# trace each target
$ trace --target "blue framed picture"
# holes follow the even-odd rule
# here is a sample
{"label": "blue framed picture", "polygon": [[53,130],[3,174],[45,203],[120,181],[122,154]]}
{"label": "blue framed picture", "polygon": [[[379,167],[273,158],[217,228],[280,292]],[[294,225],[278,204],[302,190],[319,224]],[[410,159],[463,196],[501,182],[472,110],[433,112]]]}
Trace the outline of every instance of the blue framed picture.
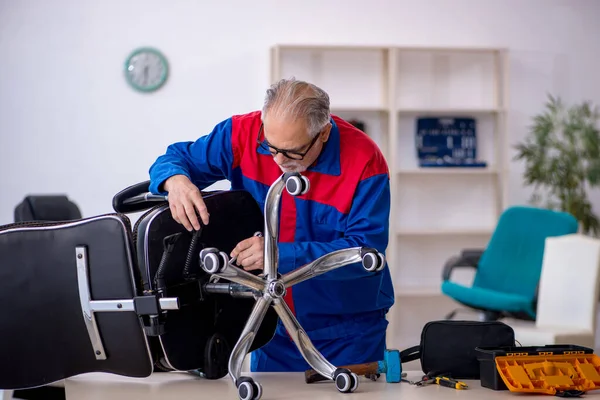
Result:
{"label": "blue framed picture", "polygon": [[420,167],[486,167],[487,163],[478,159],[477,152],[477,127],[475,118],[463,117],[456,118],[450,117],[417,117],[415,138],[418,162]]}

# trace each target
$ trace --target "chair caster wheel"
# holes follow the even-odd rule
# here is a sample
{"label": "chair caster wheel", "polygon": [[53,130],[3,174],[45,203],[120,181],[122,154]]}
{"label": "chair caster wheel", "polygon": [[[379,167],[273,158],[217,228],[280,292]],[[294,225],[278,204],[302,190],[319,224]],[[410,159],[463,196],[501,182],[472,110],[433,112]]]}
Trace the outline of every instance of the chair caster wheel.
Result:
{"label": "chair caster wheel", "polygon": [[295,196],[302,195],[307,193],[310,187],[310,183],[307,177],[301,175],[297,173],[290,173],[288,177],[284,177],[285,181],[285,185],[287,190],[290,195]]}
{"label": "chair caster wheel", "polygon": [[219,252],[217,248],[206,248],[201,251],[199,255],[202,269],[209,274],[215,274],[221,271],[221,269],[225,267],[229,261],[229,257],[223,252]]}
{"label": "chair caster wheel", "polygon": [[366,271],[371,272],[379,272],[384,268],[385,264],[385,257],[380,253],[374,249],[365,248],[362,253],[362,264]]}
{"label": "chair caster wheel", "polygon": [[349,371],[348,369],[340,368],[334,374],[334,380],[337,388],[339,392],[344,393],[352,393],[358,388],[359,380],[358,376],[354,373]]}
{"label": "chair caster wheel", "polygon": [[210,337],[205,346],[204,363],[204,373],[206,378],[210,380],[215,380],[220,379],[226,376],[228,372],[228,362],[231,352],[230,346],[228,344],[226,338],[218,333],[215,333]]}
{"label": "chair caster wheel", "polygon": [[262,387],[259,383],[254,381],[251,377],[240,377],[237,383],[238,395],[240,400],[259,400],[262,395]]}

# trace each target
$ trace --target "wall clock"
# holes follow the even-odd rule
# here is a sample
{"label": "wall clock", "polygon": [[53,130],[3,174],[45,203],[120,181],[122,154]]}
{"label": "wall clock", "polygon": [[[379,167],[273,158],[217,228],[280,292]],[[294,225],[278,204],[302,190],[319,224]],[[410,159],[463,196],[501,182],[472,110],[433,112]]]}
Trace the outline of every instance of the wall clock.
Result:
{"label": "wall clock", "polygon": [[153,48],[144,47],[134,50],[127,58],[125,64],[125,77],[130,86],[139,91],[144,92],[151,92],[159,89],[166,82],[168,74],[168,64],[165,56],[159,51]]}

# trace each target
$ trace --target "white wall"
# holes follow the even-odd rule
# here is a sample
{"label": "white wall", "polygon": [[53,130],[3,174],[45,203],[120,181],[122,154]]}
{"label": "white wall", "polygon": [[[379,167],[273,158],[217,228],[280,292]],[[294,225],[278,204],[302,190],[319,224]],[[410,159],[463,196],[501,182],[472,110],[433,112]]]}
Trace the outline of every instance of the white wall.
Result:
{"label": "white wall", "polygon": [[[547,91],[562,95],[568,101],[590,99],[600,103],[600,81],[597,76],[600,59],[599,0],[569,0],[430,0],[426,1],[378,0],[229,1],[139,0],[0,0],[0,224],[12,222],[13,207],[28,193],[65,192],[79,204],[85,216],[111,212],[111,197],[122,188],[147,178],[148,167],[170,142],[198,138],[227,116],[260,108],[269,73],[269,46],[278,43],[418,45],[427,46],[485,46],[508,47],[512,52],[510,121],[511,143],[519,139],[525,133],[530,115],[540,110]],[[130,51],[143,44],[160,48],[170,60],[171,74],[167,86],[155,94],[144,96],[131,90],[123,78],[123,62]],[[513,166],[509,197],[511,203],[525,202],[529,192],[521,187],[520,166]],[[600,210],[600,196],[595,202]]]}

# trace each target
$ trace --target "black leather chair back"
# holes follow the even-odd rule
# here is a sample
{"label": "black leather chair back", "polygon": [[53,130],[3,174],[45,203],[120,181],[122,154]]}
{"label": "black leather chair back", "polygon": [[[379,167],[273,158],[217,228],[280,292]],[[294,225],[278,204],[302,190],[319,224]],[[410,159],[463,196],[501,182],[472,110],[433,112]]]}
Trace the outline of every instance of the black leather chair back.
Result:
{"label": "black leather chair back", "polygon": [[69,200],[67,196],[63,195],[29,195],[20,203],[15,207],[14,214],[14,222],[41,221],[54,222],[81,219],[82,217],[79,207],[73,202]]}
{"label": "black leather chair back", "polygon": [[[142,294],[136,282],[130,222],[127,217],[120,215],[106,215],[68,222],[0,225],[0,309],[0,359],[4,361],[0,367],[0,388],[14,390],[40,387],[83,373],[104,372],[133,377],[148,377],[153,371],[153,362],[146,336],[140,324],[140,317],[134,312],[93,312],[87,301],[108,301],[121,300],[122,308],[128,309],[127,302]],[[89,307],[84,313],[83,303]]]}

